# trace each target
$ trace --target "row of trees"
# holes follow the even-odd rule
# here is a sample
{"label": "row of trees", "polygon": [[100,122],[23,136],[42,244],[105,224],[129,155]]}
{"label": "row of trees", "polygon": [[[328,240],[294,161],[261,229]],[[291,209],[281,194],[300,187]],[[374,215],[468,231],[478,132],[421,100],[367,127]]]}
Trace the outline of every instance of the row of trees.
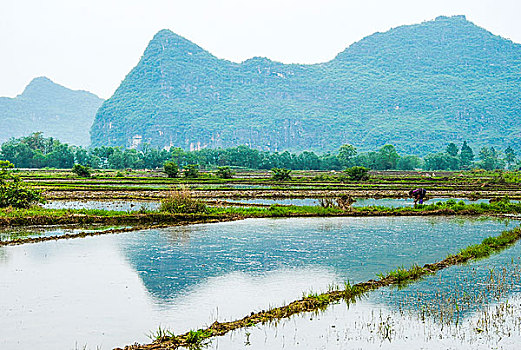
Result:
{"label": "row of trees", "polygon": [[459,170],[464,169],[479,168],[487,170],[502,169],[519,169],[520,165],[516,160],[516,153],[510,146],[505,149],[503,153],[499,152],[493,147],[482,147],[479,152],[477,161],[472,149],[465,140],[460,149],[453,143],[449,143],[444,151],[427,155],[424,160],[424,168],[428,170]]}
{"label": "row of trees", "polygon": [[297,154],[288,152],[268,152],[252,149],[246,146],[241,146],[225,149],[204,149],[197,151],[185,151],[180,148],[173,148],[162,150],[145,146],[141,151],[116,147],[99,147],[86,149],[81,147],[67,145],[53,138],[46,138],[40,133],[35,133],[29,136],[10,140],[1,145],[1,158],[10,162],[19,168],[72,168],[76,163],[98,169],[151,169],[162,168],[165,162],[174,162],[181,170],[192,164],[196,164],[203,169],[214,168],[226,166],[259,169],[283,168],[295,170],[341,170],[349,167],[360,166],[376,170],[409,170],[422,168],[429,170],[457,170],[477,167],[485,169],[498,169],[519,167],[514,150],[510,146],[502,153],[497,151],[492,147],[483,147],[476,158],[472,149],[465,141],[460,148],[451,142],[444,151],[427,155],[424,159],[411,155],[401,156],[393,145],[385,145],[376,151],[360,153],[353,145],[342,145],[336,153],[317,154],[308,150]]}

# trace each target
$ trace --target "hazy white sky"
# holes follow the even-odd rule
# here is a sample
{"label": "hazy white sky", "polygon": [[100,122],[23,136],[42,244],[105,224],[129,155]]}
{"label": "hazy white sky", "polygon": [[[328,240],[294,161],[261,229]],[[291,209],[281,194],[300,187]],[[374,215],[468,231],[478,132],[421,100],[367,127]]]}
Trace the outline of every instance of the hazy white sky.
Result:
{"label": "hazy white sky", "polygon": [[521,43],[521,0],[515,0],[295,0],[0,0],[0,96],[14,96],[20,93],[28,82],[36,76],[46,76],[58,83],[74,89],[88,90],[104,98],[109,98],[121,81],[140,58],[148,42],[158,30],[167,28],[189,39],[218,57],[238,62],[254,56],[261,56],[287,63],[315,63],[329,60],[352,43],[377,31],[384,31],[403,24],[411,24],[433,19],[439,15],[464,14],[470,20],[494,33]]}

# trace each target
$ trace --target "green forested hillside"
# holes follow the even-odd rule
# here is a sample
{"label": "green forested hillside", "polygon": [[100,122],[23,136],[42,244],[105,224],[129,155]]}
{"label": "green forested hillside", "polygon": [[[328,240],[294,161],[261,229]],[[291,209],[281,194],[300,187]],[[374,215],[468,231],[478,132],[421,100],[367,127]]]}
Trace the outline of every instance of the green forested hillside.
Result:
{"label": "green forested hillside", "polygon": [[10,138],[24,136],[34,132],[42,131],[45,135],[54,137],[71,144],[87,146],[90,142],[89,131],[94,119],[96,112],[103,100],[86,91],[74,91],[57,84],[44,77],[40,77],[32,80],[23,93],[14,98],[0,97],[0,142],[4,142]]}
{"label": "green forested hillside", "polygon": [[209,147],[228,147],[242,144],[262,150],[322,151],[333,150],[346,143],[352,144],[363,150],[374,149],[391,142],[403,153],[423,155],[438,149],[449,142],[468,140],[477,147],[486,146],[521,148],[521,46],[478,27],[460,15],[393,29],[387,32],[374,34],[352,45],[329,62],[311,65],[283,64],[257,57],[238,64],[217,58],[191,42],[167,30],[163,30],[155,35],[137,66],[130,72],[115,93],[98,111],[91,132],[92,145],[139,147],[146,143],[158,147],[178,146],[188,150]]}

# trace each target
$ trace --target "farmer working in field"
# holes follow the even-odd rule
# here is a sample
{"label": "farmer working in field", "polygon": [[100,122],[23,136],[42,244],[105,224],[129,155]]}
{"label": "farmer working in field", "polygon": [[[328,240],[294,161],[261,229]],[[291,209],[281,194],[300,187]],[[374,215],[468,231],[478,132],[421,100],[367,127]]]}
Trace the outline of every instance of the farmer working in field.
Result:
{"label": "farmer working in field", "polygon": [[422,188],[417,188],[419,189],[411,190],[409,193],[410,196],[414,198],[414,204],[416,205],[419,200],[419,204],[423,204],[423,201],[426,195],[426,190]]}

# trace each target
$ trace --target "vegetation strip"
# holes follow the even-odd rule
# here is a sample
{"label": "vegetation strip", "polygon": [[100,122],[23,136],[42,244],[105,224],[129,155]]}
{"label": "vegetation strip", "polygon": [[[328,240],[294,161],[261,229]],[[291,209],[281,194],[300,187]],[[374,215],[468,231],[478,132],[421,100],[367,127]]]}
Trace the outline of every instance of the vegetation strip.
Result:
{"label": "vegetation strip", "polygon": [[160,329],[155,335],[157,339],[152,343],[145,345],[127,345],[124,350],[143,350],[176,349],[180,347],[190,347],[202,345],[205,340],[212,337],[221,336],[231,331],[290,317],[295,314],[314,311],[322,309],[333,303],[343,300],[350,302],[368,292],[382,287],[394,285],[402,285],[419,279],[451,266],[486,257],[512,245],[521,238],[521,226],[511,230],[502,232],[499,236],[486,238],[479,244],[465,248],[455,255],[450,255],[442,261],[430,264],[426,264],[422,267],[415,265],[409,269],[399,268],[384,275],[380,275],[380,281],[371,280],[353,285],[346,283],[344,290],[334,290],[320,294],[311,294],[301,299],[284,306],[275,308],[265,311],[254,313],[239,320],[220,323],[216,321],[206,329],[192,330],[184,334],[175,336],[172,332]]}
{"label": "vegetation strip", "polygon": [[188,224],[204,222],[230,221],[243,218],[237,215],[231,214],[193,213],[183,213],[149,212],[142,213],[138,212],[129,212],[98,210],[90,210],[80,209],[76,210],[62,209],[45,209],[39,208],[34,210],[30,209],[0,210],[0,227],[33,225],[31,226],[55,225],[78,224],[105,224],[109,225],[164,224],[176,225],[180,223]]}
{"label": "vegetation strip", "polygon": [[[192,202],[199,204],[194,207],[192,212],[187,211],[193,200],[189,199],[173,212],[157,211],[136,211],[132,212],[89,209],[45,209],[41,208],[19,209],[10,208],[0,209],[0,227],[30,225],[92,224],[96,223],[112,225],[161,224],[176,224],[180,222],[190,223],[216,221],[228,221],[249,218],[292,217],[336,217],[340,216],[353,217],[386,216],[441,216],[466,215],[471,216],[509,214],[521,214],[521,203],[509,203],[507,199],[502,201],[492,203],[466,204],[462,202],[450,201],[427,205],[420,205],[413,207],[399,207],[393,208],[378,206],[359,207],[342,209],[335,204],[329,207],[315,206],[298,206],[272,205],[268,207],[207,207],[197,201]],[[164,204],[169,202],[165,199]]]}
{"label": "vegetation strip", "polygon": [[[164,228],[168,227],[202,223],[207,223],[220,222],[224,220],[212,219],[204,219],[206,220],[188,221],[180,221],[174,224],[141,225],[137,226],[95,231],[85,231],[73,234],[56,235],[39,237],[22,238],[5,241],[0,241],[0,246],[19,245],[33,243],[38,243],[46,241],[68,239],[81,238],[111,234],[116,234],[141,230]],[[230,216],[229,220],[234,220]]]}

